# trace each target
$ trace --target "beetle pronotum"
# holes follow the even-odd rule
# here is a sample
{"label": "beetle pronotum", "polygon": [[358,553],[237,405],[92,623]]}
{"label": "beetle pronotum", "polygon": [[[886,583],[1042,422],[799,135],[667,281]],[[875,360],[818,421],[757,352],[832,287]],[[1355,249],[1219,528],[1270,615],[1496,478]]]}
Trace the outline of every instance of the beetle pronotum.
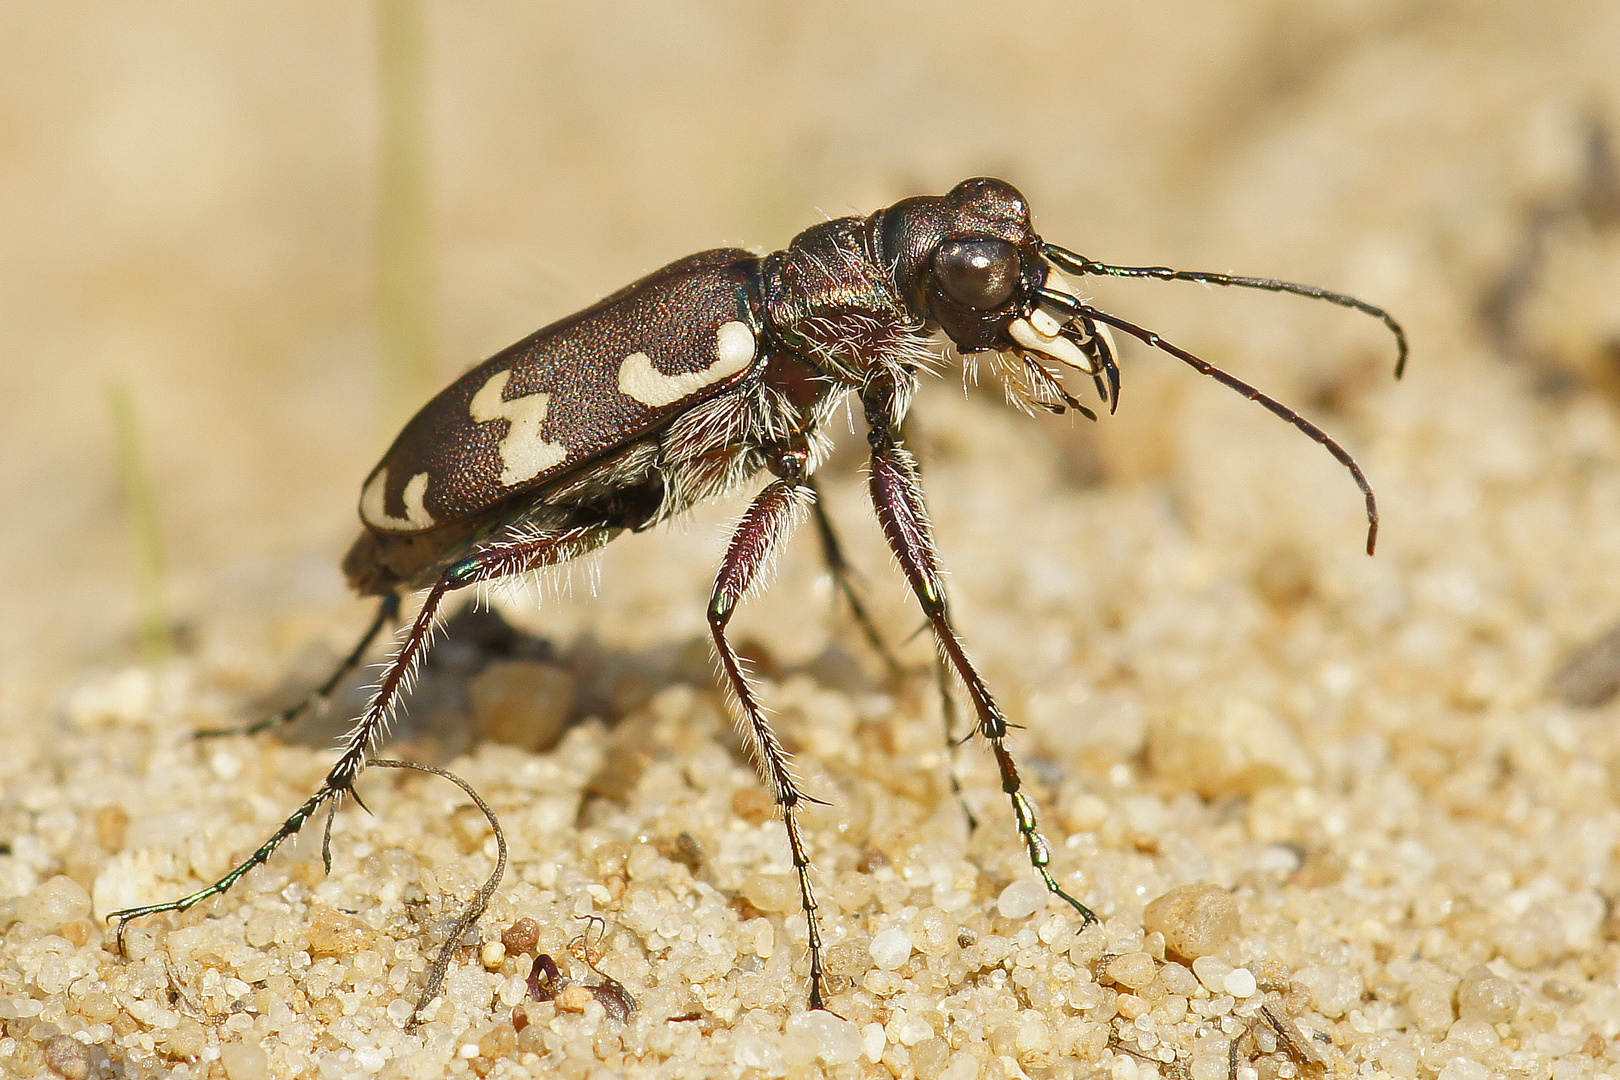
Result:
{"label": "beetle pronotum", "polygon": [[941,649],[973,703],[977,730],[989,744],[1031,864],[1049,890],[1089,922],[1097,916],[1061,888],[1050,868],[1050,852],[1006,742],[1008,724],[953,626],[914,459],[899,432],[920,375],[938,364],[936,330],[960,353],[991,355],[1012,403],[1026,410],[1091,412],[1064,387],[1062,368],[1088,376],[1110,411],[1118,405],[1119,373],[1107,327],[1160,348],[1267,408],[1329,450],[1352,474],[1366,501],[1369,555],[1376,541],[1377,503],[1362,472],[1344,448],[1294,411],[1153,333],[1091,305],[1065,276],[1147,277],[1249,287],[1322,299],[1379,317],[1397,337],[1397,378],[1408,354],[1403,330],[1384,310],[1345,295],[1283,281],[1098,263],[1040,239],[1024,197],[1004,180],[967,179],[943,196],[912,197],[875,213],[815,224],[772,255],[723,248],[686,257],[503,350],[454,381],[409,422],[363,485],[359,511],[365,528],[345,559],[344,570],[358,593],[381,598],[372,625],[316,698],[330,692],[358,664],[381,629],[397,620],[404,594],[423,589],[426,596],[322,785],[258,850],[219,881],[178,900],[115,912],[121,933],[131,918],[187,908],[226,891],[327,805],[329,814],[352,788],[427,647],[435,617],[449,592],[567,562],[628,531],[644,530],[765,471],[772,476],[735,527],[712,593],[707,616],[716,653],[758,767],[781,812],[806,922],[811,1009],[825,1007],[823,948],[809,858],[795,816],[804,798],[726,630],[735,609],[816,501],[811,476],[829,453],[828,420],[850,394],[858,397],[868,430],[871,499],[886,539]]}

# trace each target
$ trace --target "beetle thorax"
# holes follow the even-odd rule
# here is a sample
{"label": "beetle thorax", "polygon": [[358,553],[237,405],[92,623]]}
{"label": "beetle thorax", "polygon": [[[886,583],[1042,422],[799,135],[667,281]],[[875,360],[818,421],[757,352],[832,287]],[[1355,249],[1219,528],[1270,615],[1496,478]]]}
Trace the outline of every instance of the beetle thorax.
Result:
{"label": "beetle thorax", "polygon": [[768,259],[764,268],[765,313],[778,338],[829,378],[857,387],[865,384],[875,369],[887,369],[903,377],[939,361],[938,349],[922,315],[912,310],[895,283],[891,270],[876,255],[870,239],[869,219],[843,218],[812,227],[796,237],[787,249]]}

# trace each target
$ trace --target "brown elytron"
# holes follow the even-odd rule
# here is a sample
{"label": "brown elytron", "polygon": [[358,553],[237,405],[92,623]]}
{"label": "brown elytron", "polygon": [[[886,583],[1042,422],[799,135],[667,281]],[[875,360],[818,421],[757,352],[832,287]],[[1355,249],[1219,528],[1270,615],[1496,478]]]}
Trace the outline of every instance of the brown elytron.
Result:
{"label": "brown elytron", "polygon": [[[1097,263],[1045,242],[1034,232],[1024,196],[1004,181],[979,177],[943,195],[907,199],[869,216],[837,219],[804,230],[782,251],[761,257],[730,248],[692,255],[533,335],[475,367],[434,398],[408,424],[362,487],[363,531],[343,564],[356,590],[383,598],[367,634],[317,696],[331,692],[397,614],[405,592],[427,590],[420,609],[321,787],[252,855],[223,879],[179,900],[115,913],[120,920],[187,908],[229,889],[325,806],[332,809],[352,788],[424,652],[440,605],[451,591],[564,563],[628,530],[640,531],[767,471],[771,478],[736,526],[707,609],[713,641],[761,773],[781,810],[807,925],[810,1007],[824,1007],[823,951],[808,855],[796,821],[803,795],[726,632],[732,613],[800,522],[817,507],[811,477],[829,451],[827,419],[853,393],[868,426],[871,499],[877,518],[948,663],[973,703],[977,731],[988,741],[1030,861],[1049,889],[1089,922],[1094,914],[1062,889],[1006,741],[1008,724],[954,629],[916,467],[899,434],[920,375],[938,365],[940,331],[958,353],[992,353],[1012,403],[1028,411],[1092,413],[1064,386],[1064,368],[1087,376],[1110,411],[1118,405],[1119,373],[1107,326],[1162,349],[1259,403],[1324,446],[1351,472],[1367,503],[1369,554],[1376,540],[1377,508],[1364,476],[1345,450],[1299,414],[1157,335],[1087,303],[1062,273],[1195,281],[1299,294],[1356,309],[1380,318],[1397,337],[1397,377],[1407,352],[1404,332],[1385,311],[1343,294],[1275,280]],[[828,539],[835,576],[844,567]]]}

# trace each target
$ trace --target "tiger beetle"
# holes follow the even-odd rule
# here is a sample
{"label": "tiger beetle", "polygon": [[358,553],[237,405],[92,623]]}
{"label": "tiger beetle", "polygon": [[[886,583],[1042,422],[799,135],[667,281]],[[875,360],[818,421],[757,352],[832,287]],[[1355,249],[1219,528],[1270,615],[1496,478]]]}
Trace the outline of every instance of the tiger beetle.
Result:
{"label": "tiger beetle", "polygon": [[176,901],[117,911],[120,938],[130,919],[184,909],[225,892],[327,806],[328,819],[353,786],[425,653],[439,609],[449,593],[568,562],[627,532],[641,532],[766,471],[770,478],[735,527],[708,604],[708,628],[743,731],[783,819],[807,930],[810,1009],[825,1008],[824,951],[808,854],[796,819],[804,794],[726,629],[738,604],[762,578],[795,528],[813,511],[828,538],[811,477],[830,452],[829,421],[853,394],[868,426],[870,499],[882,529],[947,663],[972,699],[977,731],[988,742],[1029,861],[1048,889],[1090,924],[1097,916],[1060,886],[1050,868],[1050,851],[1007,744],[1008,722],[970,658],[953,624],[915,461],[900,432],[919,379],[940,364],[937,331],[963,356],[985,355],[1003,379],[1009,402],[1027,412],[1094,414],[1063,383],[1065,368],[1089,378],[1110,413],[1117,407],[1121,382],[1110,328],[1164,351],[1268,409],[1321,445],[1350,472],[1365,499],[1368,554],[1375,547],[1378,519],[1373,491],[1350,454],[1313,423],[1253,387],[1147,330],[1090,304],[1065,275],[1179,280],[1297,294],[1361,311],[1382,320],[1397,340],[1397,378],[1408,355],[1404,331],[1385,310],[1343,294],[1278,280],[1096,262],[1041,239],[1022,193],[999,179],[975,178],[940,196],[911,197],[865,217],[844,217],[812,226],[771,255],[721,248],[686,257],[503,350],[451,383],[408,422],[361,488],[362,532],[342,564],[354,589],[381,602],[361,641],[310,700],[261,725],[288,721],[330,693],[358,665],[379,633],[398,620],[404,594],[425,589],[425,598],[321,786],[259,849],[217,882]]}

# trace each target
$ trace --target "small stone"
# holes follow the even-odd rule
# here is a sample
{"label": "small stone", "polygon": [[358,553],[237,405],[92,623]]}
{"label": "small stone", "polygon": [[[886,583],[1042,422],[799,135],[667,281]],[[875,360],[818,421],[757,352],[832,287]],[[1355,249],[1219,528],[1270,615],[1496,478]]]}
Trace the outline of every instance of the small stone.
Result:
{"label": "small stone", "polygon": [[1295,981],[1303,985],[1309,993],[1313,1007],[1327,1017],[1334,1018],[1342,1016],[1359,1004],[1365,984],[1357,971],[1345,965],[1313,965],[1300,969],[1295,975]]}
{"label": "small stone", "polygon": [[1179,885],[1147,904],[1142,925],[1147,933],[1163,933],[1167,951],[1194,961],[1217,951],[1239,931],[1240,923],[1237,905],[1231,893],[1213,883]]}
{"label": "small stone", "polygon": [[898,993],[904,985],[904,980],[892,971],[874,968],[866,973],[860,982],[863,988],[876,997],[888,997]]}
{"label": "small stone", "polygon": [[951,1052],[949,1044],[945,1040],[935,1037],[922,1041],[910,1048],[913,1070],[919,1080],[938,1080],[943,1074],[950,1060]]}
{"label": "small stone", "polygon": [[110,1022],[122,1012],[116,1001],[108,994],[98,991],[89,991],[78,1000],[78,1013],[91,1023]]}
{"label": "small stone", "polygon": [[1482,1021],[1493,1024],[1510,1021],[1517,1013],[1520,1000],[1519,990],[1508,980],[1498,977],[1483,965],[1476,965],[1465,973],[1457,988],[1456,999],[1458,1014],[1462,1019]]}
{"label": "small stone", "polygon": [[896,1034],[899,1042],[908,1047],[914,1047],[918,1044],[933,1037],[934,1033],[932,1026],[925,1019],[915,1016],[911,1016],[901,1023]]}
{"label": "small stone", "polygon": [[1315,777],[1313,762],[1290,727],[1266,703],[1238,698],[1215,700],[1194,698],[1179,710],[1166,713],[1149,726],[1148,759],[1161,782],[1197,791],[1209,798],[1250,794],[1269,787],[1305,784]]}
{"label": "small stone", "polygon": [[1387,1072],[1397,1077],[1414,1077],[1418,1075],[1420,1059],[1410,1039],[1392,1038],[1378,1051],[1377,1061]]}
{"label": "small stone", "polygon": [[1222,983],[1225,992],[1231,994],[1234,998],[1245,999],[1254,995],[1257,990],[1257,981],[1254,975],[1246,968],[1238,967],[1227,974]]}
{"label": "small stone", "polygon": [[746,879],[743,885],[743,896],[759,911],[767,913],[787,913],[799,910],[800,900],[796,883],[785,875],[757,873]]}
{"label": "small stone", "polygon": [[33,998],[18,996],[5,996],[0,998],[0,1020],[11,1020],[26,1019],[38,1016],[43,1009],[44,1002]]}
{"label": "small stone", "polygon": [[480,963],[487,970],[493,971],[499,969],[504,961],[506,954],[505,945],[500,941],[485,942],[480,951]]}
{"label": "small stone", "polygon": [[956,941],[957,926],[938,907],[930,907],[923,910],[908,926],[915,948],[927,956],[936,957],[945,955]]}
{"label": "small stone", "polygon": [[229,1080],[265,1080],[269,1075],[269,1064],[267,1052],[257,1043],[231,1043],[220,1046],[220,1061]]}
{"label": "small stone", "polygon": [[538,947],[540,935],[540,927],[537,921],[529,917],[522,917],[502,932],[501,942],[508,955],[523,955],[531,953]]}
{"label": "small stone", "polygon": [[1036,878],[1026,878],[1013,881],[999,895],[997,901],[997,910],[1002,917],[1012,919],[1024,919],[1041,909],[1046,903],[1048,892],[1044,882]]}
{"label": "small stone", "polygon": [[898,968],[909,959],[912,949],[912,941],[908,932],[902,927],[892,927],[878,933],[872,938],[869,949],[874,963],[882,970],[892,971]]}
{"label": "small stone", "polygon": [[517,1048],[517,1032],[512,1024],[498,1024],[479,1039],[480,1056],[493,1060],[509,1057]]}
{"label": "small stone", "polygon": [[543,752],[553,749],[561,738],[574,700],[577,680],[573,672],[564,667],[531,660],[493,660],[468,683],[468,691],[474,721],[484,736],[492,740]]}
{"label": "small stone", "polygon": [[324,907],[317,910],[308,927],[309,953],[312,958],[339,957],[351,955],[372,945],[376,936],[374,931],[363,922],[334,909]]}
{"label": "small stone", "polygon": [[56,875],[39,885],[17,906],[16,913],[19,921],[30,924],[48,932],[53,932],[67,923],[85,919],[91,914],[91,898],[84,888],[71,878],[64,875]]}
{"label": "small stone", "polygon": [[1201,1038],[1194,1044],[1189,1069],[1190,1080],[1228,1080],[1229,1075],[1228,1048],[1228,1040],[1215,1037]]}
{"label": "small stone", "polygon": [[97,925],[87,920],[81,919],[64,923],[58,930],[59,935],[76,946],[82,947],[90,942],[97,932]]}
{"label": "small stone", "polygon": [[561,1011],[576,1013],[583,1013],[588,1005],[596,1000],[595,996],[589,987],[576,984],[562,989],[554,999],[557,1007]]}
{"label": "small stone", "polygon": [[1033,1056],[1044,1055],[1051,1048],[1051,1030],[1045,1019],[1038,1011],[1032,1009],[1023,1011],[1017,1023],[1014,1045],[1019,1057],[1031,1064],[1036,1063],[1028,1060]]}
{"label": "small stone", "polygon": [[1453,1013],[1451,987],[1430,982],[1413,986],[1407,993],[1406,1005],[1415,1026],[1421,1032],[1435,1034],[1446,1031],[1456,1018]]}
{"label": "small stone", "polygon": [[1476,1061],[1459,1056],[1451,1058],[1438,1074],[1437,1080],[1490,1080],[1492,1073],[1488,1067]]}
{"label": "small stone", "polygon": [[1152,1012],[1158,1023],[1163,1026],[1172,1026],[1181,1022],[1185,1017],[1189,1009],[1188,998],[1173,994],[1168,994],[1156,1003]]}
{"label": "small stone", "polygon": [[1107,965],[1106,975],[1116,983],[1131,990],[1137,990],[1147,986],[1154,981],[1158,973],[1158,966],[1146,952],[1128,952],[1116,957]]}
{"label": "small stone", "polygon": [[1500,1039],[1493,1025],[1474,1020],[1458,1020],[1448,1030],[1442,1050],[1454,1048],[1465,1055],[1476,1059],[1492,1051],[1500,1045]]}
{"label": "small stone", "polygon": [[1229,973],[1233,970],[1231,966],[1212,956],[1203,956],[1193,961],[1193,970],[1200,983],[1213,995],[1220,995],[1225,993],[1224,981]]}
{"label": "small stone", "polygon": [[1596,640],[1582,645],[1569,654],[1551,682],[1551,690],[1564,704],[1578,708],[1593,709],[1605,704],[1620,690],[1620,626],[1616,626]]}
{"label": "small stone", "polygon": [[99,846],[109,854],[115,854],[122,850],[126,831],[130,821],[129,813],[119,804],[110,804],[97,808],[92,815],[92,823]]}
{"label": "small stone", "polygon": [[1097,795],[1084,792],[1063,807],[1064,825],[1072,832],[1093,832],[1101,829],[1108,819],[1109,813],[1108,805]]}
{"label": "small stone", "polygon": [[1159,978],[1167,991],[1171,994],[1189,997],[1196,993],[1199,985],[1197,978],[1190,969],[1178,963],[1168,962],[1158,972]]}
{"label": "small stone", "polygon": [[769,794],[761,787],[751,785],[736,789],[731,800],[732,811],[739,817],[753,825],[759,825],[776,817],[778,812],[775,803]]}
{"label": "small stone", "polygon": [[70,1036],[58,1034],[44,1042],[43,1053],[46,1065],[68,1080],[88,1080],[93,1064],[89,1047]]}
{"label": "small stone", "polygon": [[787,1028],[790,1034],[809,1036],[817,1048],[818,1055],[824,1063],[835,1066],[852,1063],[860,1057],[864,1048],[864,1042],[860,1028],[855,1024],[824,1010],[796,1014],[788,1019]]}
{"label": "small stone", "polygon": [[163,1032],[159,1043],[173,1056],[179,1058],[194,1058],[201,1054],[209,1042],[209,1034],[198,1021],[183,1016],[178,1022]]}

